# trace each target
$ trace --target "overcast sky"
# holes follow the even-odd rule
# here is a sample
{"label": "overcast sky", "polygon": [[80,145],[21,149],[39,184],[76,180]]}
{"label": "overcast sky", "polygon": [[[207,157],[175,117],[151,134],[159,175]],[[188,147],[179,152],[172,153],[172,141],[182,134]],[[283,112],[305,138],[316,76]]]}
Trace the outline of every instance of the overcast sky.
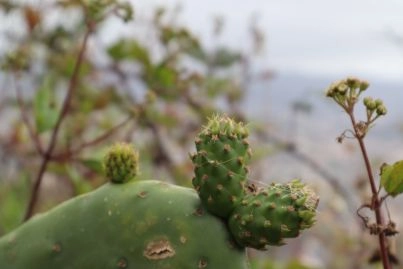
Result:
{"label": "overcast sky", "polygon": [[[393,0],[376,1],[372,0],[340,0],[336,1],[318,0],[251,0],[247,1],[227,0],[205,0],[201,1],[191,0],[132,0],[138,13],[147,12],[151,7],[159,5],[172,6],[178,3],[182,3],[183,9],[179,20],[185,23],[208,41],[208,34],[212,26],[212,16],[217,15],[224,15],[226,22],[224,41],[234,46],[242,46],[247,35],[247,26],[252,16],[257,16],[257,23],[264,31],[267,37],[267,43],[264,64],[281,72],[294,72],[319,76],[336,76],[353,75],[402,81],[403,77],[403,1]],[[394,37],[400,34],[402,39],[400,47]]]}

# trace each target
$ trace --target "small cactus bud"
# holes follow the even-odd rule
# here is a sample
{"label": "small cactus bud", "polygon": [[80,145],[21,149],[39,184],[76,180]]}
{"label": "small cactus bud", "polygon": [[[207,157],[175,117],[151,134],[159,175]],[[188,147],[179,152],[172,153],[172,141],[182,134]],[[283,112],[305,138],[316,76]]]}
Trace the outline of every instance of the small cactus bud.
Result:
{"label": "small cactus bud", "polygon": [[127,143],[117,143],[111,147],[105,156],[103,164],[106,176],[108,177],[108,179],[114,183],[124,183],[130,180],[135,177],[138,173],[138,152],[134,149],[132,145]]}

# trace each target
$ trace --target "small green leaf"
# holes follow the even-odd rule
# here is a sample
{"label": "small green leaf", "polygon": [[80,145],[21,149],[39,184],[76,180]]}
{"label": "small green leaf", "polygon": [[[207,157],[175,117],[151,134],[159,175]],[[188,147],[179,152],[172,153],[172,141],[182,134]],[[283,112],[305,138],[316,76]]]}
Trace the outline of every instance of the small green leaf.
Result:
{"label": "small green leaf", "polygon": [[152,68],[148,69],[148,71],[145,76],[146,76],[146,80],[149,88],[153,90],[157,95],[166,99],[167,100],[173,100],[177,99],[180,93],[181,93],[177,83],[178,79],[178,74],[176,69],[163,65],[157,65]]}
{"label": "small green leaf", "polygon": [[74,167],[70,165],[66,165],[66,170],[67,174],[71,180],[75,193],[78,195],[86,193],[92,190],[93,188],[90,183],[83,178],[80,174]]}
{"label": "small green leaf", "polygon": [[212,58],[210,63],[212,67],[219,68],[227,68],[231,66],[237,62],[241,61],[242,58],[240,53],[232,51],[226,48],[221,47],[216,50],[211,56]]}
{"label": "small green leaf", "polygon": [[133,19],[134,13],[134,11],[130,3],[128,2],[124,2],[122,3],[117,3],[116,9],[116,13],[118,17],[119,17],[125,22],[127,22]]}
{"label": "small green leaf", "polygon": [[49,77],[44,80],[43,84],[36,94],[34,100],[34,109],[36,128],[38,133],[42,133],[53,128],[57,122],[58,116],[58,111],[54,94],[53,87],[53,83]]}
{"label": "small green leaf", "polygon": [[186,53],[190,56],[204,63],[207,63],[208,61],[208,56],[201,46],[197,44],[193,46],[188,48],[185,52]]}
{"label": "small green leaf", "polygon": [[388,194],[394,197],[398,195],[403,192],[403,160],[395,163],[393,165],[383,164],[381,168],[381,174],[380,172],[381,180],[381,184]]}
{"label": "small green leaf", "polygon": [[103,164],[102,166],[102,161],[98,159],[82,159],[81,162],[83,165],[97,173],[103,175],[104,173]]}
{"label": "small green leaf", "polygon": [[113,59],[117,61],[126,60],[134,60],[139,62],[145,66],[149,66],[151,64],[151,60],[147,49],[135,40],[121,39],[107,49],[109,56]]}

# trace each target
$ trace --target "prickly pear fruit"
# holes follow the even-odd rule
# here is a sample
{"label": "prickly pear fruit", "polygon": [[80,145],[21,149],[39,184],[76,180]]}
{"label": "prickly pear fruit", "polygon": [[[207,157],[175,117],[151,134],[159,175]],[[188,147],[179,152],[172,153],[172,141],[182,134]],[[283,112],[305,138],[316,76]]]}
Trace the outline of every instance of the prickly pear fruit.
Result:
{"label": "prickly pear fruit", "polygon": [[195,141],[197,152],[191,156],[192,161],[195,167],[195,176],[192,181],[193,185],[199,194],[202,202],[207,209],[212,213],[223,218],[227,218],[244,195],[244,185],[248,171],[247,167],[250,157],[250,151],[248,142],[246,140],[248,133],[246,127],[230,118],[226,116],[212,116],[204,128],[198,135]]}
{"label": "prickly pear fruit", "polygon": [[15,269],[57,269],[70,268],[81,269],[96,268],[100,269],[121,268],[152,269],[204,268],[218,269],[227,268],[243,269],[247,267],[245,251],[232,243],[226,225],[218,218],[207,213],[194,190],[151,180],[117,184],[109,183],[89,193],[72,199],[46,213],[37,216],[7,235],[0,239],[0,268]]}
{"label": "prickly pear fruit", "polygon": [[124,183],[130,180],[135,177],[138,173],[138,152],[134,149],[132,145],[127,143],[117,143],[111,147],[105,156],[103,164],[106,176],[109,180],[114,183]]}
{"label": "prickly pear fruit", "polygon": [[295,180],[287,184],[273,184],[266,188],[262,188],[246,195],[239,206],[235,209],[229,220],[229,228],[235,239],[240,246],[261,249],[265,249],[267,245],[279,246],[284,244],[283,239],[297,237],[301,230],[311,227],[315,221],[315,212],[318,202],[318,198],[314,192],[299,181]]}

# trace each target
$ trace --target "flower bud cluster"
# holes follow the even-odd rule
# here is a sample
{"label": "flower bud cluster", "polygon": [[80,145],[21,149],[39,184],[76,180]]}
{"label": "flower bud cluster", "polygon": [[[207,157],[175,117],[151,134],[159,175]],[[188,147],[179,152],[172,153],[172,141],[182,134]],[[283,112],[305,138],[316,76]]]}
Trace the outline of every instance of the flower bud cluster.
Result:
{"label": "flower bud cluster", "polygon": [[352,96],[358,97],[359,94],[364,91],[369,87],[369,83],[368,82],[363,80],[359,80],[358,78],[350,77],[349,78],[332,83],[327,90],[326,96],[330,97],[334,97],[338,95],[344,96],[348,93]]}
{"label": "flower bud cluster", "polygon": [[[353,117],[354,107],[357,102],[358,102],[360,94],[366,90],[369,86],[369,83],[363,80],[361,80],[356,78],[350,77],[343,80],[340,80],[331,84],[326,91],[326,95],[330,97],[344,109],[347,114]],[[360,137],[363,137],[367,131],[369,126],[376,120],[381,116],[386,115],[387,111],[386,107],[381,99],[374,99],[371,97],[366,97],[363,99],[363,103],[366,108],[367,120],[362,122],[360,126],[357,123],[356,130],[360,129]]]}
{"label": "flower bud cluster", "polygon": [[352,77],[347,77],[349,78],[332,83],[328,88],[326,92],[327,96],[332,98],[347,111],[350,111],[354,105],[357,101],[360,94],[366,90],[369,86],[369,82]]}
{"label": "flower bud cluster", "polygon": [[375,99],[375,100],[371,97],[366,97],[365,99],[364,97],[363,103],[366,108],[369,112],[373,112],[375,111],[377,115],[382,116],[382,115],[386,115],[387,111],[387,110],[381,99]]}

